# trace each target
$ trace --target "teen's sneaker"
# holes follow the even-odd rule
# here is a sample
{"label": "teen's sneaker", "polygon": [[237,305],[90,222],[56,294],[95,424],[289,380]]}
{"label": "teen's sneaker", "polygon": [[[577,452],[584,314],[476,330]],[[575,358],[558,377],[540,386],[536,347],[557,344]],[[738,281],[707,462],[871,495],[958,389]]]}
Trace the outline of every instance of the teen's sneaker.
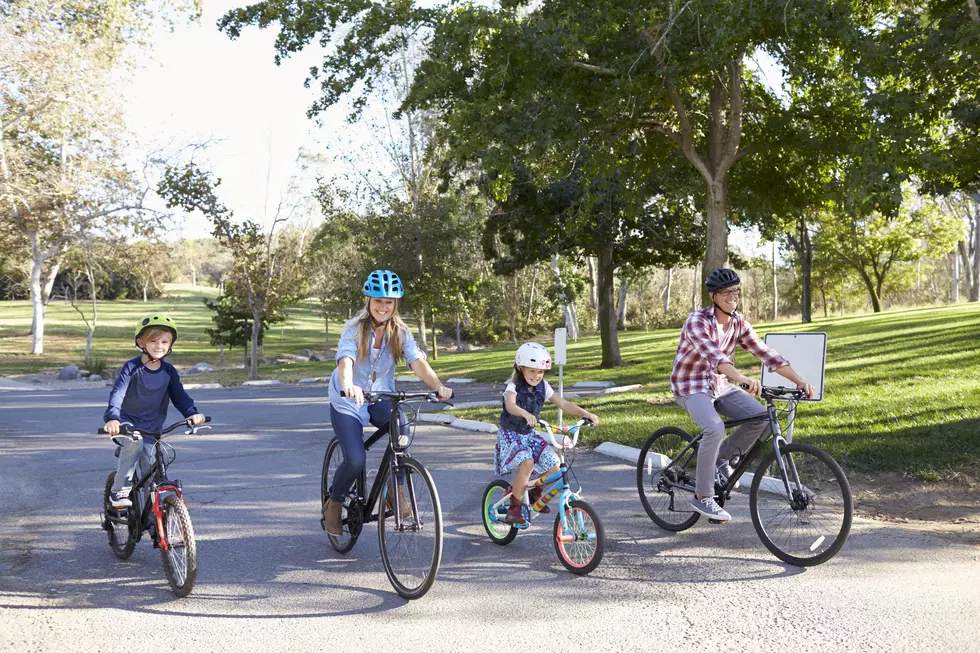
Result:
{"label": "teen's sneaker", "polygon": [[[719,476],[721,485],[725,484],[734,472],[734,470],[728,461],[722,461],[717,465],[717,469]],[[740,486],[740,481],[736,480],[735,484],[733,485],[733,489],[738,489]]]}
{"label": "teen's sneaker", "polygon": [[129,496],[130,492],[128,491],[112,491],[110,495],[110,502],[112,507],[118,509],[132,507],[132,502]]}
{"label": "teen's sneaker", "polygon": [[692,498],[691,505],[693,509],[706,517],[720,521],[731,521],[731,515],[719,506],[713,497],[706,497],[700,500],[696,496]]}

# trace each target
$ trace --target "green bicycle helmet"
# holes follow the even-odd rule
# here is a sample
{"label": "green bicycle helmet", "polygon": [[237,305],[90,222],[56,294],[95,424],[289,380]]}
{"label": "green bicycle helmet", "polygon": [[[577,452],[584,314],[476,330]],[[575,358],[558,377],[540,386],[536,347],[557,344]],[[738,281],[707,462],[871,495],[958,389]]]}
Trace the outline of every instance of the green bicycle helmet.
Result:
{"label": "green bicycle helmet", "polygon": [[[169,317],[164,314],[156,313],[150,313],[140,320],[135,329],[134,342],[141,337],[143,333],[147,328],[154,327],[161,327],[169,330],[172,334],[172,340],[171,347],[176,341],[178,336],[176,323]],[[139,343],[135,344],[139,349]]]}

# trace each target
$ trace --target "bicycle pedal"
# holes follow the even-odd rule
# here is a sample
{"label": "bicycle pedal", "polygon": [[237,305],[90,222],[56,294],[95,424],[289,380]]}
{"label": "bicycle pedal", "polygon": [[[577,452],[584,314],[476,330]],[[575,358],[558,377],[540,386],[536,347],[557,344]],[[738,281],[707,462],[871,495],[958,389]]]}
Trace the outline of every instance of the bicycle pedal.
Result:
{"label": "bicycle pedal", "polygon": [[718,520],[710,518],[708,519],[709,523],[714,524],[724,524],[728,523],[728,520]]}

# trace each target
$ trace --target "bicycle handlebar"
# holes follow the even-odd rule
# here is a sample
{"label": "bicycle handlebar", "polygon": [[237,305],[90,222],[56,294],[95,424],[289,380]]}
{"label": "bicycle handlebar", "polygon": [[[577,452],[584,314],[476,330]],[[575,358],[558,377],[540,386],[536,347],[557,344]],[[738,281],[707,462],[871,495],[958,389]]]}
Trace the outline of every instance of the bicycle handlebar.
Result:
{"label": "bicycle handlebar", "polygon": [[[195,432],[199,425],[195,426],[190,424],[189,418],[173,424],[158,432],[149,432],[134,428],[129,424],[120,424],[120,429],[118,435],[123,435],[130,436],[134,441],[138,438],[134,436],[146,435],[159,437],[167,434],[183,426],[191,427],[192,431],[187,433]],[[98,429],[98,434],[109,434],[103,427]],[[204,423],[211,422],[211,416],[205,416]]]}
{"label": "bicycle handlebar", "polygon": [[[767,399],[774,399],[781,398],[793,400],[801,400],[808,399],[807,393],[803,390],[799,388],[789,388],[778,386],[772,387],[762,387],[760,391],[760,397]],[[738,386],[745,390],[749,388],[748,384],[740,383]]]}
{"label": "bicycle handlebar", "polygon": [[[383,398],[395,399],[398,401],[402,401],[414,399],[424,399],[428,402],[433,403],[444,403],[452,407],[452,405],[449,401],[440,399],[435,391],[423,392],[415,392],[395,391],[391,392],[381,391],[362,391],[365,401],[370,402],[375,402]],[[342,397],[347,397],[346,393],[342,390],[340,393]],[[455,392],[451,390],[450,399],[454,397]]]}
{"label": "bicycle handlebar", "polygon": [[[583,425],[591,426],[594,424],[589,420],[584,418],[580,420],[574,425],[561,427],[556,427],[539,418],[538,425],[543,426],[546,434],[552,446],[556,448],[571,449],[575,448],[581,429]],[[556,441],[552,433],[559,432],[564,435],[573,434],[573,438],[570,445],[560,444]]]}

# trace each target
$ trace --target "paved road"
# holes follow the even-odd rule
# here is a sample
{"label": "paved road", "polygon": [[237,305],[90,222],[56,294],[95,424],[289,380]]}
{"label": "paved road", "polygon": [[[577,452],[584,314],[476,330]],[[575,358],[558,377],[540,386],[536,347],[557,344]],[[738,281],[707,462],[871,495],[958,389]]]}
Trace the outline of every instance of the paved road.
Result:
{"label": "paved road", "polygon": [[803,570],[780,563],[761,546],[752,528],[744,496],[731,504],[736,521],[724,526],[700,526],[678,536],[659,531],[641,510],[629,467],[595,454],[578,453],[576,475],[605,522],[609,543],[606,559],[592,575],[582,578],[567,574],[557,561],[543,519],[506,548],[490,544],[478,521],[480,495],[491,476],[492,437],[434,426],[421,427],[412,452],[431,468],[440,492],[446,521],[444,562],[432,592],[410,604],[392,592],[379,563],[375,526],[368,526],[355,549],[343,558],[330,550],[318,521],[320,463],[329,434],[322,388],[277,387],[196,391],[197,404],[214,417],[214,431],[205,437],[178,436],[172,440],[179,454],[172,473],[183,480],[198,536],[199,578],[191,597],[174,600],[164,577],[158,553],[144,540],[129,561],[115,560],[98,525],[102,484],[114,464],[109,443],[97,436],[107,391],[0,392],[0,651],[120,651],[152,645],[178,651],[260,651],[329,649],[447,651],[544,647],[569,651],[730,650],[763,651],[980,650],[980,550],[873,522],[858,521],[844,551],[824,566]]}

